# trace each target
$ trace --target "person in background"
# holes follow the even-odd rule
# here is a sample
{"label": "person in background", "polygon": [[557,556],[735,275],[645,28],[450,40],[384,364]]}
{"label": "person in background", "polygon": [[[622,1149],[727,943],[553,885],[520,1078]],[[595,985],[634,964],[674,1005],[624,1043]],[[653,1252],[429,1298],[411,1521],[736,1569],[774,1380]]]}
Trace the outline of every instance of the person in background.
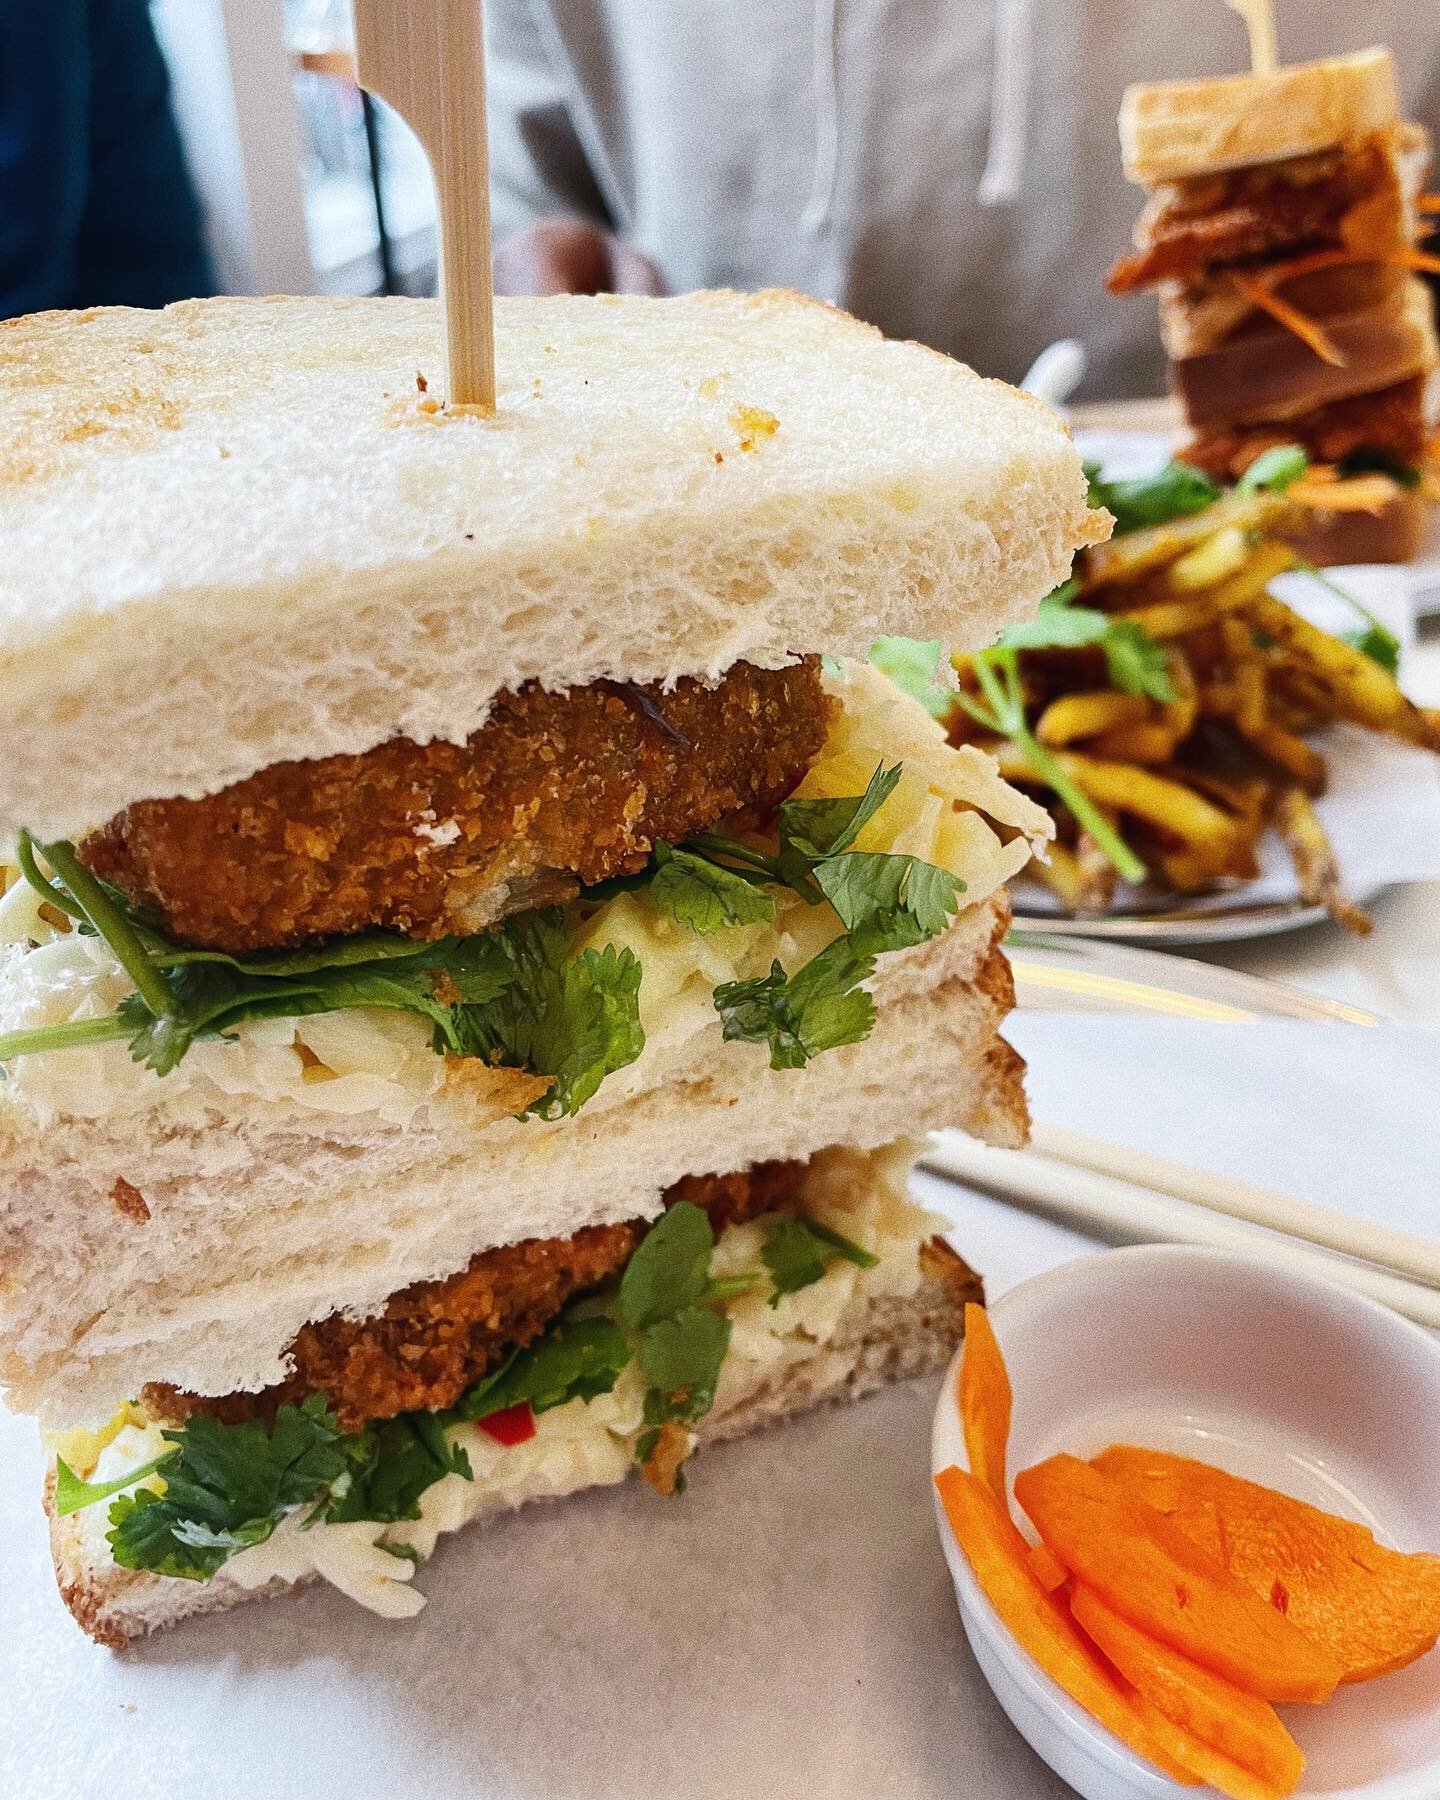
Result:
{"label": "person in background", "polygon": [[[1165,370],[1151,299],[1116,300],[1103,293],[1104,271],[1124,248],[1143,197],[1123,179],[1115,118],[1127,83],[1212,76],[1249,67],[1243,24],[1220,0],[751,0],[488,0],[493,200],[501,291],[684,290],[700,286],[790,286],[843,305],[895,336],[922,340],[1013,382],[1051,340],[1079,337],[1089,354],[1088,397],[1160,392]],[[1406,0],[1276,0],[1282,56],[1296,62],[1384,43],[1394,49],[1410,114],[1440,136],[1440,7]]]}
{"label": "person in background", "polygon": [[169,80],[144,0],[0,0],[0,318],[45,309],[121,304],[151,307],[214,291],[214,280],[204,243],[199,203],[186,166],[170,103]]}

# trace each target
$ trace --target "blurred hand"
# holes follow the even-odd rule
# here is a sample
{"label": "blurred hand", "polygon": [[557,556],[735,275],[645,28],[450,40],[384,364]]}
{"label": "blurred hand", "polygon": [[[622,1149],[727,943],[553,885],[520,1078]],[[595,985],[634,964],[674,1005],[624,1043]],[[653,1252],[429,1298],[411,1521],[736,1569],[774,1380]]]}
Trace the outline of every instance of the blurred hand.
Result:
{"label": "blurred hand", "polygon": [[581,219],[548,220],[512,234],[497,247],[494,259],[494,283],[497,294],[618,293],[656,296],[666,293],[665,283],[655,265],[642,253],[605,231]]}

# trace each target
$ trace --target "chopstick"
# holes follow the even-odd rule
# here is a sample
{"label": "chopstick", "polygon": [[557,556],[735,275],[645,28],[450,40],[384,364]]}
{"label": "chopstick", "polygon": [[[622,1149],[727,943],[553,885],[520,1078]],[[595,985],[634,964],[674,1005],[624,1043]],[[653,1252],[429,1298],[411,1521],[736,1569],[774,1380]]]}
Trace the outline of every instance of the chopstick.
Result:
{"label": "chopstick", "polygon": [[[1260,1219],[1242,1224],[1145,1182],[1055,1160],[1037,1148],[1019,1151],[999,1150],[956,1132],[935,1136],[918,1162],[920,1168],[1077,1226],[1136,1240],[1184,1243],[1239,1252],[1265,1263],[1328,1279],[1375,1300],[1419,1324],[1440,1330],[1440,1292],[1376,1262],[1384,1261],[1369,1248],[1361,1252],[1366,1262],[1351,1261],[1312,1247],[1308,1233],[1281,1226],[1282,1237],[1268,1234],[1277,1227],[1256,1229]],[[1180,1165],[1050,1128],[1036,1127],[1036,1145],[1052,1141],[1073,1149],[1095,1144],[1095,1161],[1132,1172],[1155,1171],[1167,1181],[1177,1170],[1176,1188],[1223,1185],[1235,1207],[1242,1204],[1247,1184],[1229,1182]],[[1305,1217],[1306,1204],[1258,1188],[1250,1192],[1266,1196],[1270,1218],[1293,1206]],[[1352,1243],[1370,1230],[1318,1206],[1331,1237],[1336,1220],[1348,1227]],[[1408,1252],[1432,1250],[1420,1240],[1387,1231],[1383,1236],[1404,1241]],[[1232,1217],[1252,1221],[1247,1210]]]}
{"label": "chopstick", "polygon": [[1386,1226],[1354,1219],[1335,1210],[1279,1192],[1047,1124],[1038,1123],[1032,1128],[1031,1148],[1046,1159],[1125,1181],[1353,1257],[1440,1289],[1440,1244]]}

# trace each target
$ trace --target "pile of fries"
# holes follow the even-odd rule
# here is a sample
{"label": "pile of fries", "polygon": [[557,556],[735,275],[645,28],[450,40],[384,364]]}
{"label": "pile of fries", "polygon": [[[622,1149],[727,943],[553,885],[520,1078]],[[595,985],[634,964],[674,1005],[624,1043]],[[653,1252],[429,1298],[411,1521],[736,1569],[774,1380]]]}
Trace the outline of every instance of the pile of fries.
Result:
{"label": "pile of fries", "polygon": [[[1266,590],[1277,574],[1305,565],[1283,541],[1296,512],[1284,489],[1304,473],[1303,455],[1286,447],[1248,487],[1221,494],[1176,465],[1147,484],[1094,482],[1095,500],[1117,512],[1118,534],[1086,555],[1069,583],[1046,601],[1039,618],[1009,632],[993,650],[955,661],[961,689],[946,720],[952,738],[992,749],[1008,779],[1039,793],[1056,818],[1057,838],[1048,863],[1033,866],[1071,912],[1092,915],[1114,909],[1120,881],[1148,887],[1148,894],[1191,895],[1255,878],[1258,842],[1268,827],[1278,831],[1293,861],[1303,896],[1358,933],[1371,921],[1343,893],[1335,858],[1312,802],[1326,788],[1326,761],[1309,737],[1338,719],[1440,751],[1440,716],[1408,701],[1394,679],[1398,647],[1390,633],[1353,601],[1364,627],[1347,639],[1319,630]],[[1144,524],[1170,505],[1181,515]]]}

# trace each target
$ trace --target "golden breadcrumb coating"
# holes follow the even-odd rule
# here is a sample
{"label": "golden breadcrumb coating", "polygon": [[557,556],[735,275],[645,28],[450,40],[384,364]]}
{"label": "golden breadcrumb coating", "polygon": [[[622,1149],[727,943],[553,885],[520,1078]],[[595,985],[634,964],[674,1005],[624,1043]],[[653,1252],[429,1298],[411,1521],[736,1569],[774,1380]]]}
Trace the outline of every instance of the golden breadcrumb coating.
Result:
{"label": "golden breadcrumb coating", "polygon": [[683,679],[669,692],[607,681],[557,694],[532,684],[498,697],[485,724],[462,745],[391,740],[364,754],[278,764],[208,798],[152,800],[132,805],[81,844],[88,867],[158,916],[167,934],[188,945],[233,951],[287,947],[380,926],[423,938],[478,931],[514,911],[572,898],[580,886],[641,869],[656,840],[678,841],[741,809],[771,806],[794,789],[825,739],[829,710],[816,657],[776,671],[738,663],[714,687]]}

